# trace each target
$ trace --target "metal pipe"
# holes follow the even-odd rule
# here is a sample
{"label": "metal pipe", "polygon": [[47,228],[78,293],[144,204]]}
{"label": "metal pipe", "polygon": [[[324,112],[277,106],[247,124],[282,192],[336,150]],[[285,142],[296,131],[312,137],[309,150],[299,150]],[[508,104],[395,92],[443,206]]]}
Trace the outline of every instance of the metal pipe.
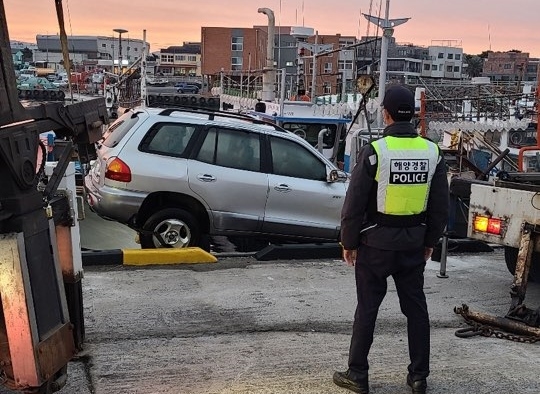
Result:
{"label": "metal pipe", "polygon": [[475,177],[478,179],[482,179],[491,172],[491,170],[497,166],[499,162],[500,162],[507,156],[511,149],[507,148],[486,168],[479,176]]}
{"label": "metal pipe", "polygon": [[268,39],[267,48],[266,65],[263,71],[263,82],[262,101],[273,101],[275,98],[274,86],[275,80],[274,57],[275,24],[275,19],[273,11],[268,8],[259,8],[257,12],[267,15],[268,19]]}
{"label": "metal pipe", "polygon": [[325,134],[329,132],[329,130],[330,129],[324,128],[320,130],[318,134],[317,144],[317,148],[320,153],[323,153],[323,144],[324,146],[323,139]]}
{"label": "metal pipe", "polygon": [[461,315],[465,319],[474,321],[482,324],[500,328],[500,329],[520,335],[535,337],[540,338],[540,328],[529,326],[521,322],[502,317],[494,316],[479,312],[470,311],[467,305],[462,305],[464,306],[454,308],[454,312]]}
{"label": "metal pipe", "polygon": [[443,234],[443,235],[441,243],[441,250],[440,267],[439,274],[438,272],[437,277],[442,278],[448,278],[448,275],[446,273],[446,268],[448,249],[448,234],[446,230],[445,230]]}

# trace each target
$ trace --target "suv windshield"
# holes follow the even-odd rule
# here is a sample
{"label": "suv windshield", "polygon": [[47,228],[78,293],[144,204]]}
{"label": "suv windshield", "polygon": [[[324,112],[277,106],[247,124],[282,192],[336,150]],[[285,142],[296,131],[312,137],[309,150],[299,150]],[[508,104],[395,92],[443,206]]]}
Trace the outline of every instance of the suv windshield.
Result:
{"label": "suv windshield", "polygon": [[104,133],[103,138],[104,138],[103,145],[109,148],[116,146],[132,127],[137,123],[139,119],[136,113],[131,112],[133,111],[129,111],[120,117],[108,127],[107,131]]}

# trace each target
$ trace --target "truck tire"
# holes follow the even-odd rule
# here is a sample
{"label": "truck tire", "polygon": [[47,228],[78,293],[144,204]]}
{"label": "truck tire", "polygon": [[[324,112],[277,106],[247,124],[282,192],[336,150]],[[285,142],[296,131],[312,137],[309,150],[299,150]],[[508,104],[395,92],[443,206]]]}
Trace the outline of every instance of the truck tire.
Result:
{"label": "truck tire", "polygon": [[[528,280],[533,282],[540,283],[540,253],[533,252],[529,274]],[[513,276],[515,273],[516,265],[518,253],[518,249],[510,247],[505,247],[505,261],[509,271]]]}
{"label": "truck tire", "polygon": [[[174,208],[165,208],[150,216],[143,226],[143,230],[148,232],[160,234],[163,238],[166,244],[174,248],[181,248],[197,246],[201,246],[201,229],[195,217],[190,213],[182,209]],[[155,248],[164,248],[156,236],[149,234],[140,234],[141,247],[146,249]]]}

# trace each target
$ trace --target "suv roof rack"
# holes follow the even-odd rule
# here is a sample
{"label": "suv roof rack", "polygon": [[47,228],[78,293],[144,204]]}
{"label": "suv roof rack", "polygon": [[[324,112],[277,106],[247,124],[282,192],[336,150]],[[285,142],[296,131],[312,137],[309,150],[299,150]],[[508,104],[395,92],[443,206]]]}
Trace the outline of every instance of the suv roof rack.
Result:
{"label": "suv roof rack", "polygon": [[168,116],[175,112],[185,112],[201,114],[207,114],[209,120],[214,120],[216,115],[222,117],[228,118],[235,119],[245,120],[255,124],[265,125],[272,126],[277,131],[286,131],[279,126],[264,120],[257,119],[251,116],[244,114],[228,112],[225,111],[190,107],[175,107],[173,108],[166,108],[159,112],[159,115]]}

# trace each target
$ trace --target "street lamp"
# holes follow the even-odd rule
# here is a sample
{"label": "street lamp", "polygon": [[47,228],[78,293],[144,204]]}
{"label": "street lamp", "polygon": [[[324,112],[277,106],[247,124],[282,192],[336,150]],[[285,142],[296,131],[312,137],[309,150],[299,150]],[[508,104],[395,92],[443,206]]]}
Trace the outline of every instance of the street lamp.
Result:
{"label": "street lamp", "polygon": [[127,33],[128,31],[129,30],[118,28],[114,29],[113,30],[113,31],[118,33],[119,35],[119,40],[118,38],[119,43],[118,54],[118,74],[121,75],[122,73],[122,45],[121,38],[123,33]]}
{"label": "street lamp", "polygon": [[[386,4],[385,19],[370,15],[363,14],[369,22],[379,26],[383,31],[381,42],[381,56],[379,68],[379,88],[378,99],[382,105],[385,93],[387,66],[387,61],[389,41],[394,32],[394,28],[408,21],[410,18],[389,19],[389,6],[390,0],[386,0]],[[379,126],[383,128],[382,111],[379,111]]]}

